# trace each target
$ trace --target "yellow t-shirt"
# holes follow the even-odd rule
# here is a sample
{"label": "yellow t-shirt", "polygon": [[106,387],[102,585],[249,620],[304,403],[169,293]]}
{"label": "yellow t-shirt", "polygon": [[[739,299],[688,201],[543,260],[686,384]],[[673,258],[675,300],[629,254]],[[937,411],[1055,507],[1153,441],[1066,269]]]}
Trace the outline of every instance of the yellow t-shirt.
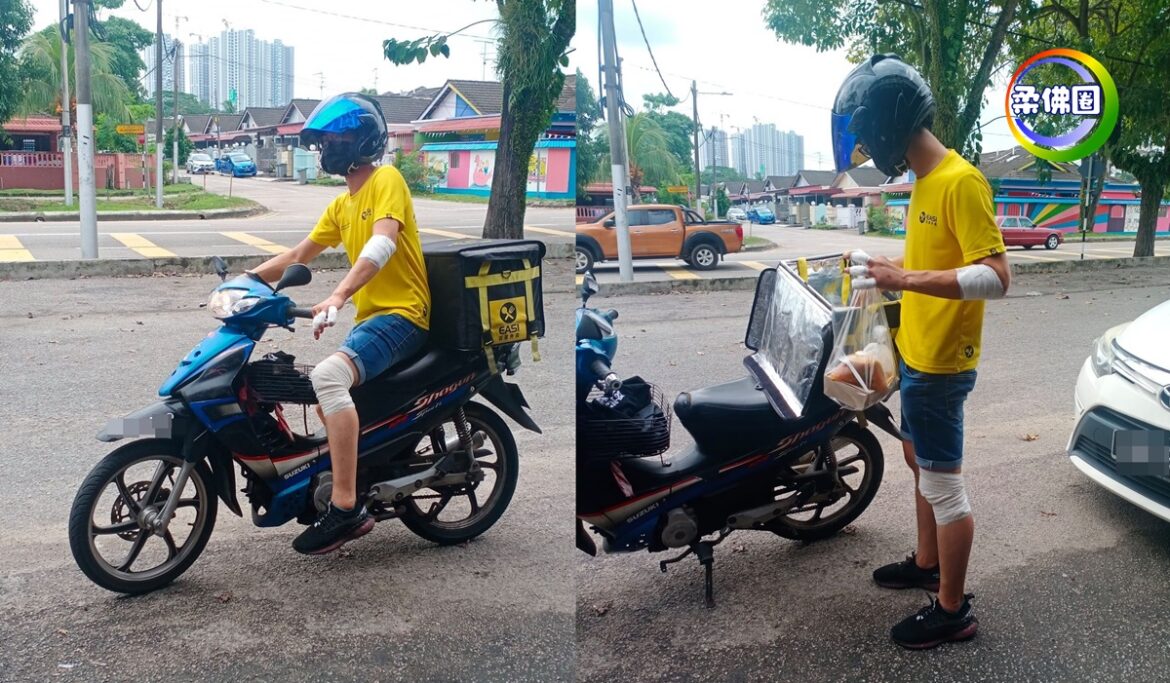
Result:
{"label": "yellow t-shirt", "polygon": [[360,323],[373,316],[398,313],[424,330],[429,329],[430,295],[425,266],[410,192],[400,172],[394,166],[381,166],[376,169],[356,194],[345,192],[334,199],[324,212],[309,237],[312,241],[331,248],[343,243],[352,267],[372,234],[374,222],[383,218],[395,219],[401,226],[397,239],[396,251],[384,267],[351,297],[357,311],[355,322]]}
{"label": "yellow t-shirt", "polygon": [[[982,173],[951,149],[942,162],[925,176],[916,180],[911,194],[907,218],[904,266],[906,270],[950,270],[1005,251],[1002,235],[995,221],[992,191]],[[901,323],[896,337],[898,348],[906,365],[922,373],[949,374],[975,369],[979,361],[984,308],[984,300],[951,300],[905,291],[901,306]]]}

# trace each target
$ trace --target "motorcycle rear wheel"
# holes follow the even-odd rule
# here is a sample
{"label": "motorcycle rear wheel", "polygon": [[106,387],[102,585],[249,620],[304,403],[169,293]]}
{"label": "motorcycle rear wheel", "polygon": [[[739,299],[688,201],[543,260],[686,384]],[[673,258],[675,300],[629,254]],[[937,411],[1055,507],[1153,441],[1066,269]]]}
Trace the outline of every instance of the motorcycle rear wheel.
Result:
{"label": "motorcycle rear wheel", "polygon": [[[784,538],[808,542],[825,539],[835,535],[860,516],[872,501],[879,489],[884,470],[884,457],[880,443],[870,431],[850,421],[833,437],[832,444],[837,468],[860,467],[858,472],[841,476],[841,483],[836,492],[844,494],[844,505],[840,499],[831,503],[811,503],[797,507],[771,523],[766,529]],[[784,482],[777,482],[778,499],[786,493]],[[812,464],[813,454],[809,455],[805,467]],[[827,516],[825,510],[832,510]]]}
{"label": "motorcycle rear wheel", "polygon": [[[90,472],[76,494],[69,517],[68,529],[71,552],[81,571],[97,585],[110,591],[127,594],[148,593],[171,583],[191,566],[203,551],[215,525],[218,501],[207,464],[200,462],[192,469],[166,533],[160,537],[147,530],[142,521],[143,509],[158,511],[163,507],[182,462],[177,444],[162,438],[132,442],[108,454]],[[111,563],[99,546],[110,547],[116,537],[130,544],[125,555]],[[158,556],[165,550],[166,556],[159,564],[142,569],[143,560]],[[152,500],[145,500],[156,479],[158,484]],[[180,534],[182,542],[176,542],[176,533]]]}
{"label": "motorcycle rear wheel", "polygon": [[[504,420],[489,408],[473,401],[463,406],[472,432],[484,433],[484,447],[489,453],[477,453],[476,461],[485,471],[485,480],[474,484],[425,489],[411,496],[406,503],[406,510],[401,519],[405,526],[418,536],[440,545],[452,545],[462,543],[481,535],[496,523],[506,510],[514,493],[518,478],[519,462],[518,452],[513,435]],[[463,511],[462,502],[451,508],[452,501],[466,499],[467,516],[453,518],[449,513],[444,520],[443,515],[454,510]],[[482,504],[480,500],[480,488],[490,481],[492,486]],[[434,443],[428,436],[416,448],[416,452],[426,449],[428,443]]]}

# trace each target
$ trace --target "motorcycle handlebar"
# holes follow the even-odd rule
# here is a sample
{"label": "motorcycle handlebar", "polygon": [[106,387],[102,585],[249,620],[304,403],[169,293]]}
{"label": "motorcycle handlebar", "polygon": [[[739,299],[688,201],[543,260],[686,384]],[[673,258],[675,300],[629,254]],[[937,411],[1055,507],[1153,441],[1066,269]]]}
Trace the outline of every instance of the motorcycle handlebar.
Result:
{"label": "motorcycle handlebar", "polygon": [[617,319],[619,315],[617,309],[609,309],[602,314],[605,318],[612,322]]}
{"label": "motorcycle handlebar", "polygon": [[615,391],[621,388],[622,382],[611,369],[606,362],[600,359],[596,359],[591,363],[591,368],[595,375],[599,380],[601,387],[607,392]]}
{"label": "motorcycle handlebar", "polygon": [[313,319],[314,315],[310,308],[294,307],[290,306],[289,311],[290,316],[297,318]]}

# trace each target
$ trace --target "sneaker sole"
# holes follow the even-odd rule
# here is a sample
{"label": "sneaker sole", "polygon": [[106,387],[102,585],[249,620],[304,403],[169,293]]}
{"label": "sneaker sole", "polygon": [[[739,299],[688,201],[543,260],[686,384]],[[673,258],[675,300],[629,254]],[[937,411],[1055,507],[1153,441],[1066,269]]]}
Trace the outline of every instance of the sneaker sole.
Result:
{"label": "sneaker sole", "polygon": [[973,621],[972,623],[960,631],[943,638],[923,643],[906,643],[895,639],[895,642],[900,646],[907,649],[920,650],[930,649],[947,642],[958,642],[968,640],[972,638],[976,635],[978,628],[978,621]]}
{"label": "sneaker sole", "polygon": [[374,518],[370,517],[357,528],[349,535],[334,543],[319,550],[309,552],[308,555],[322,555],[330,553],[340,549],[343,545],[368,533],[372,530],[376,522]]}
{"label": "sneaker sole", "polygon": [[899,589],[922,588],[937,593],[940,585],[938,581],[930,583],[897,583],[880,581],[875,579],[875,582],[878,586],[889,589]]}

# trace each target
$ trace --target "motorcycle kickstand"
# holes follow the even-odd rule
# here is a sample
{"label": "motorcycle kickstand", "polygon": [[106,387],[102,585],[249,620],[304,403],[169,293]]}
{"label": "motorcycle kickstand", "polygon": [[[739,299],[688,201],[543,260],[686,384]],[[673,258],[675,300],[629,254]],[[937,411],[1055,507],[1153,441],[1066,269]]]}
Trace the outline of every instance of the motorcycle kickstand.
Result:
{"label": "motorcycle kickstand", "polygon": [[660,561],[660,572],[667,573],[667,565],[678,562],[691,554],[695,554],[700,564],[704,569],[704,587],[705,607],[712,608],[716,605],[713,596],[713,548],[726,537],[727,533],[722,533],[716,541],[699,541],[691,545],[686,551],[671,559]]}

